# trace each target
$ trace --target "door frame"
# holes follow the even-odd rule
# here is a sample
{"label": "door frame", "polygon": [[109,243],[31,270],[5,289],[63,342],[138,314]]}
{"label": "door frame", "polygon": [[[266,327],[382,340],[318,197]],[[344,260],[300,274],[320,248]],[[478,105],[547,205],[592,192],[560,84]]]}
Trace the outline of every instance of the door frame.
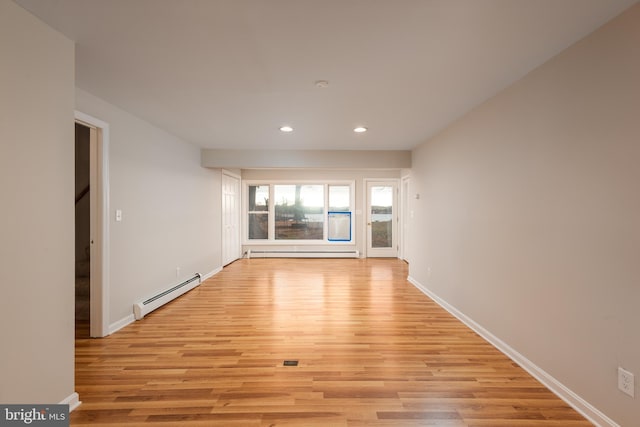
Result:
{"label": "door frame", "polygon": [[222,178],[221,183],[222,187],[221,191],[222,201],[221,208],[224,209],[224,177],[226,176],[237,180],[238,185],[235,206],[237,219],[236,220],[237,228],[236,232],[237,236],[237,246],[235,249],[235,258],[227,263],[225,257],[225,236],[226,234],[224,229],[225,225],[225,216],[223,210],[221,215],[222,231],[222,246],[221,250],[223,266],[231,263],[240,258],[242,253],[242,232],[243,228],[242,224],[242,181],[241,176],[227,170],[222,169]]}
{"label": "door frame", "polygon": [[91,175],[96,177],[97,185],[95,189],[90,190],[95,195],[92,199],[91,213],[92,219],[92,233],[91,238],[93,242],[90,247],[91,254],[90,273],[90,337],[103,337],[109,335],[109,217],[109,124],[88,114],[75,110],[75,122],[96,130],[96,148],[90,169],[97,169],[89,171]]}
{"label": "door frame", "polygon": [[369,201],[370,197],[369,192],[369,184],[374,183],[386,184],[388,183],[393,185],[395,189],[393,196],[393,205],[394,209],[393,213],[392,230],[392,246],[395,247],[395,255],[384,257],[397,258],[399,255],[399,246],[398,226],[400,215],[399,196],[398,198],[399,188],[399,179],[395,178],[365,178],[363,181],[363,193],[364,219],[363,217],[364,243],[363,247],[365,255],[365,258],[372,257],[379,257],[383,255],[372,254],[370,248],[370,227],[369,223],[370,209]]}
{"label": "door frame", "polygon": [[409,263],[408,236],[407,228],[409,224],[409,189],[411,181],[410,176],[404,176],[401,178],[400,189],[400,207],[401,211],[399,216],[400,220],[398,226],[400,230],[399,236],[400,240],[399,245],[399,258]]}

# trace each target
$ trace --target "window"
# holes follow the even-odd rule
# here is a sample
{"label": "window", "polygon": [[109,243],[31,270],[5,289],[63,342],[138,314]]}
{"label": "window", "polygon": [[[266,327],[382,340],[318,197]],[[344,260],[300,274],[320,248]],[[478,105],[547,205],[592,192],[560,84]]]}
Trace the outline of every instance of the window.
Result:
{"label": "window", "polygon": [[351,205],[350,196],[351,190],[350,186],[346,185],[329,185],[329,211],[334,212],[347,212],[351,211],[350,207]]}
{"label": "window", "polygon": [[248,233],[249,239],[268,239],[269,198],[269,185],[252,185],[248,187],[249,198],[248,209]]}
{"label": "window", "polygon": [[393,186],[388,186],[371,186],[371,218],[372,248],[392,248],[393,202]]}
{"label": "window", "polygon": [[275,209],[275,240],[322,240],[324,236],[324,185],[274,185]]}
{"label": "window", "polygon": [[[315,183],[262,183],[256,184],[250,183],[246,186],[248,199],[247,208],[247,237],[249,241],[294,242],[298,243],[311,242],[328,242],[328,212],[351,212],[354,201],[353,183]],[[346,242],[352,242],[348,237]]]}

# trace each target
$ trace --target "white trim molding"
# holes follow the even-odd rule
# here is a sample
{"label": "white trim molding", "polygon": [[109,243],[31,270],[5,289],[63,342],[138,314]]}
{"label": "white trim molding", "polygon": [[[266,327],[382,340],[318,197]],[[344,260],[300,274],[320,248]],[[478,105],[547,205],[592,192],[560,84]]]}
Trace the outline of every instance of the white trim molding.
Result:
{"label": "white trim molding", "polygon": [[80,406],[82,402],[79,399],[79,395],[76,391],[69,396],[60,402],[58,403],[60,404],[64,404],[69,405],[69,412],[71,412]]}
{"label": "white trim molding", "polygon": [[411,276],[406,279],[418,289],[496,348],[522,367],[526,371],[560,398],[595,425],[601,427],[620,427],[619,425],[548,373],[532,362],[489,331],[480,325],[423,285]]}
{"label": "white trim molding", "polygon": [[202,275],[201,282],[203,282],[208,279],[212,277],[222,271],[223,267],[219,267],[209,272]]}
{"label": "white trim molding", "polygon": [[134,314],[131,314],[109,325],[108,335],[112,334],[118,331],[128,325],[134,322],[135,322],[135,318]]}

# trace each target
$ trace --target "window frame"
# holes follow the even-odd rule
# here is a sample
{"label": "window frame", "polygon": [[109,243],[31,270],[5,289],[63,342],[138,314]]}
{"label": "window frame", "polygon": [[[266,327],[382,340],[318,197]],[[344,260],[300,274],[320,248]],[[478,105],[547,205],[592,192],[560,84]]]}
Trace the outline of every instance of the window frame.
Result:
{"label": "window frame", "polygon": [[[242,226],[245,230],[244,240],[247,240],[255,242],[263,242],[267,241],[270,233],[269,230],[270,218],[272,214],[270,211],[270,207],[268,205],[266,211],[250,211],[249,208],[250,205],[249,200],[249,186],[246,186],[246,195],[247,196],[243,195],[243,206],[244,204],[243,213],[243,223],[247,224]],[[268,227],[267,228],[267,239],[249,239],[249,225],[250,223],[249,218],[251,214],[256,215],[266,215]],[[273,196],[272,192],[272,188],[273,187],[269,186],[268,199],[270,204]],[[264,186],[261,184],[255,184],[251,186]]]}
{"label": "window frame", "polygon": [[[356,186],[354,180],[266,180],[249,180],[243,181],[242,209],[243,235],[243,245],[318,245],[316,246],[329,245],[333,246],[340,245],[351,245],[355,244],[355,205],[356,201],[355,192]],[[323,238],[314,240],[294,239],[275,239],[275,201],[274,194],[276,185],[321,185],[324,187],[323,230]],[[351,240],[346,241],[332,241],[328,239],[329,186],[348,186],[350,190],[349,198],[351,217]],[[267,239],[249,239],[249,186],[269,186],[268,225],[268,234]]]}

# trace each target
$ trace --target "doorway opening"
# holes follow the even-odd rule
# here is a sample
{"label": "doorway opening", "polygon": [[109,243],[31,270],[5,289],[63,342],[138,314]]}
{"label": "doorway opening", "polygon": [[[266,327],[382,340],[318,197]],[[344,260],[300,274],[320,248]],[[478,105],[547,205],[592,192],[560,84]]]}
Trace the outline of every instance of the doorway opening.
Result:
{"label": "doorway opening", "polygon": [[102,337],[109,334],[108,317],[108,163],[108,124],[80,112],[75,112],[75,255],[76,267],[75,310],[76,315],[75,330],[76,338]]}
{"label": "doorway opening", "polygon": [[75,334],[76,338],[88,338],[90,334],[91,253],[91,193],[92,189],[90,184],[91,178],[90,157],[92,128],[76,122],[75,127]]}

